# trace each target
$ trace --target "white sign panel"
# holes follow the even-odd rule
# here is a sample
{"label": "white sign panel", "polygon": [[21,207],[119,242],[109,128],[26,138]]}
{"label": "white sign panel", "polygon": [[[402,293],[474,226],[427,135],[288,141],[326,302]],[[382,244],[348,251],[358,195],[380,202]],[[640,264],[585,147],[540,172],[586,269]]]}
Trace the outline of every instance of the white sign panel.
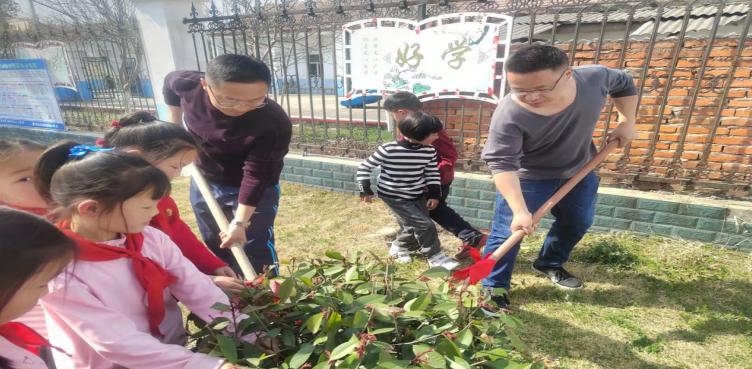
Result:
{"label": "white sign panel", "polygon": [[508,54],[509,39],[500,39],[501,34],[511,35],[512,18],[504,15],[484,13],[462,13],[429,18],[419,22],[394,18],[379,18],[348,23],[344,27],[346,79],[350,91],[356,90],[383,93],[406,90],[414,93],[425,100],[444,98],[468,98],[496,102],[499,97],[499,91],[495,91],[495,81],[503,79],[502,66]]}
{"label": "white sign panel", "polygon": [[36,59],[15,59],[11,60],[0,60],[0,125],[10,125],[63,130],[64,125],[51,82],[51,78],[44,60]]}
{"label": "white sign panel", "polygon": [[36,44],[24,43],[15,43],[15,49],[17,59],[43,59],[45,60],[53,79],[54,86],[75,89],[75,85],[65,51],[63,42],[50,41]]}

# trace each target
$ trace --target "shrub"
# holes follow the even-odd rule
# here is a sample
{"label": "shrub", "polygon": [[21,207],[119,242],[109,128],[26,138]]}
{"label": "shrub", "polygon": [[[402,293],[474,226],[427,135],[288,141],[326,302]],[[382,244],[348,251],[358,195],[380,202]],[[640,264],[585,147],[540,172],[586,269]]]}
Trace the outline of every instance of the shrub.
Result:
{"label": "shrub", "polygon": [[[199,351],[226,358],[230,362],[253,367],[285,369],[438,368],[464,369],[469,368],[529,368],[543,365],[528,363],[522,354],[524,347],[514,330],[519,324],[517,319],[500,312],[477,285],[462,289],[447,280],[447,271],[442,268],[430,269],[415,281],[398,276],[396,266],[375,256],[366,258],[356,253],[348,257],[329,251],[326,258],[304,262],[290,261],[288,277],[274,278],[280,284],[276,294],[270,291],[268,280],[260,276],[239,298],[233,299],[232,306],[218,305],[214,307],[232,312],[237,316],[244,313],[249,317],[241,320],[218,319],[193,334]],[[278,342],[279,348],[275,353],[267,353],[237,338],[252,332],[264,332]],[[235,326],[236,336],[228,336],[226,328],[231,324]]]}

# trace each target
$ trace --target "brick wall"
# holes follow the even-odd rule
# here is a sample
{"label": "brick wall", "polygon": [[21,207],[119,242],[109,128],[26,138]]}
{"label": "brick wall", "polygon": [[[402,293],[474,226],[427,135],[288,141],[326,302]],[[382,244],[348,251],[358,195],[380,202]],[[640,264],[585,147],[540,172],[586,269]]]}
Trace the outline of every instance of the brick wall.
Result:
{"label": "brick wall", "polygon": [[[657,235],[742,248],[752,250],[752,205],[742,209],[717,205],[693,204],[660,200],[653,196],[632,191],[627,195],[619,194],[618,190],[602,188],[599,192],[596,214],[593,231],[631,231],[639,233]],[[354,175],[359,161],[344,159],[335,159],[316,157],[307,157],[291,154],[287,156],[285,168],[282,175],[282,180],[353,194],[357,193]],[[474,226],[485,228],[489,228],[492,220],[496,193],[490,176],[484,175],[458,173],[452,187],[448,202],[453,208]],[[550,228],[552,219],[548,217],[541,222],[541,228]]]}
{"label": "brick wall", "polygon": [[[643,90],[637,125],[639,135],[626,155],[619,153],[612,155],[604,166],[602,171],[647,176],[682,178],[739,183],[743,185],[752,182],[752,55],[752,41],[746,42],[734,69],[732,82],[724,102],[720,98],[733,65],[739,42],[735,39],[718,39],[713,43],[701,80],[700,75],[703,56],[708,44],[707,40],[687,39],[679,46],[676,40],[658,41],[649,57],[649,42],[641,41],[603,43],[599,52],[597,42],[579,42],[575,51],[574,65],[597,63],[630,71],[638,87]],[[425,103],[425,109],[441,118],[465,158],[477,158],[487,136],[491,114],[494,108],[492,104],[464,101],[435,101]],[[605,108],[593,138],[598,142],[604,134],[608,108]],[[680,46],[676,66],[672,68],[673,51]],[[559,44],[560,48],[571,54],[572,44]],[[698,86],[700,90],[692,108],[691,104],[694,91]],[[612,129],[617,118],[614,111],[609,124]],[[626,47],[623,64],[619,60],[622,50]],[[717,108],[721,105],[719,119],[715,119]],[[647,65],[647,73],[643,82],[641,78]],[[705,154],[708,161],[701,160]]]}

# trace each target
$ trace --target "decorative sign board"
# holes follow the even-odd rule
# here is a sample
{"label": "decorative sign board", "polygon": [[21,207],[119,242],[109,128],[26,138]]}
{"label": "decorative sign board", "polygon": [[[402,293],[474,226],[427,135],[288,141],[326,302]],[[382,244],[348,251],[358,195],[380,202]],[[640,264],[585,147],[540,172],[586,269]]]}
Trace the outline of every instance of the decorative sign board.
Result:
{"label": "decorative sign board", "polygon": [[355,21],[343,26],[345,77],[346,87],[351,95],[386,94],[397,91],[411,91],[423,100],[464,98],[496,103],[503,94],[503,64],[508,56],[512,25],[512,17],[500,14],[484,13],[457,13],[428,18],[418,22],[399,18],[378,18]]}
{"label": "decorative sign board", "polygon": [[12,60],[0,60],[0,125],[10,125],[60,130],[64,131],[65,127],[52,85],[52,79],[44,60],[38,59],[14,59]]}

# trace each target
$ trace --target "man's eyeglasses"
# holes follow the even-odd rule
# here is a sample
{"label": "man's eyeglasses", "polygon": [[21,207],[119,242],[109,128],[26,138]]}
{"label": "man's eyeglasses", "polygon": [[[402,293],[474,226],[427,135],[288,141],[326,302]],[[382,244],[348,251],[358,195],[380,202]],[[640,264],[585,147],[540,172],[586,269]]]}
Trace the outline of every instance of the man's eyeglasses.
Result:
{"label": "man's eyeglasses", "polygon": [[226,99],[217,95],[213,90],[210,84],[206,84],[206,85],[213,96],[215,101],[220,108],[240,108],[244,107],[253,110],[261,108],[268,104],[268,98],[266,97],[258,103],[254,102],[247,102],[243,101],[233,100]]}
{"label": "man's eyeglasses", "polygon": [[569,69],[565,69],[557,79],[552,87],[533,90],[529,90],[523,91],[513,89],[510,91],[512,94],[517,96],[531,94],[547,94],[555,90],[564,75]]}

